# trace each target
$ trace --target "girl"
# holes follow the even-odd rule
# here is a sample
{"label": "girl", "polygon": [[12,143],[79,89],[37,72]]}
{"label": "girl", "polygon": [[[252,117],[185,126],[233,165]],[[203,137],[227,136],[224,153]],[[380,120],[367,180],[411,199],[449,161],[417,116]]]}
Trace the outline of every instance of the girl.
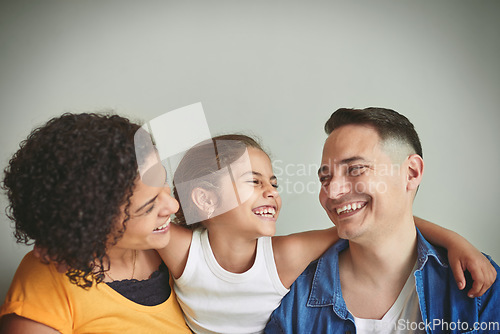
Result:
{"label": "girl", "polygon": [[141,127],[122,117],[92,114],[65,114],[34,130],[9,162],[2,187],[6,190],[10,203],[8,210],[9,216],[15,223],[15,235],[19,242],[36,242],[53,261],[66,264],[65,273],[60,273],[54,264],[44,264],[31,252],[27,254],[19,266],[0,312],[0,332],[5,333],[164,333],[191,333],[185,323],[174,293],[170,289],[168,271],[155,249],[165,247],[171,238],[168,228],[171,215],[178,210],[178,202],[170,196],[170,190],[163,187],[165,174],[157,174],[156,178],[162,178],[162,187],[153,187],[144,184],[139,176],[138,167],[142,165],[149,166],[155,150],[148,151],[140,162],[134,153],[134,135]]}
{"label": "girl", "polygon": [[[257,333],[262,332],[272,312],[279,304],[291,285],[307,266],[338,240],[335,228],[319,231],[312,231],[285,236],[275,236],[275,225],[281,206],[277,180],[273,173],[270,159],[257,142],[250,137],[239,135],[224,135],[202,143],[189,150],[181,161],[174,175],[174,194],[183,206],[176,215],[177,225],[172,225],[173,238],[166,248],[158,250],[174,277],[174,288],[188,324],[195,333]],[[473,254],[487,272],[485,279],[488,288],[494,280],[494,272],[486,259],[457,234],[416,218],[418,228],[432,241],[450,248],[450,258],[453,251],[465,249],[469,252],[465,258]],[[454,265],[458,281],[463,282],[462,267]],[[464,260],[465,266],[476,268]],[[476,292],[482,291],[481,287],[476,287]],[[483,277],[478,273],[479,282]],[[189,225],[187,229],[179,225]],[[452,258],[452,262],[460,263]]]}

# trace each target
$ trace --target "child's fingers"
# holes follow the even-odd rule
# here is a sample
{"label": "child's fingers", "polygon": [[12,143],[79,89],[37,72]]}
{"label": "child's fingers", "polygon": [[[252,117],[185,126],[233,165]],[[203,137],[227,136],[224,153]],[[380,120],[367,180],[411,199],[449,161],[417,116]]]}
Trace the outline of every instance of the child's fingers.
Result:
{"label": "child's fingers", "polygon": [[474,281],[472,289],[468,293],[468,297],[479,297],[483,295],[491,286],[495,282],[497,274],[495,269],[486,257],[484,257],[484,261],[479,264],[476,263],[470,264],[468,269]]}
{"label": "child's fingers", "polygon": [[493,282],[491,281],[489,276],[488,271],[485,267],[483,270],[483,278],[484,276],[483,284],[481,288],[475,295],[475,297],[479,297],[483,295],[489,288]]}
{"label": "child's fingers", "polygon": [[39,259],[42,263],[48,264],[50,263],[50,259],[45,248],[38,247],[35,243],[35,245],[33,249],[33,252],[34,256]]}
{"label": "child's fingers", "polygon": [[484,273],[484,282],[482,287],[478,294],[477,293],[476,297],[479,297],[483,295],[491,286],[495,281],[497,275],[496,271],[492,265],[491,268],[487,268]]}
{"label": "child's fingers", "polygon": [[471,289],[467,292],[468,297],[472,298],[477,297],[479,292],[481,291],[486,280],[485,274],[482,269],[483,267],[479,264],[475,262],[468,262],[466,268],[470,273],[473,280],[473,284]]}
{"label": "child's fingers", "polygon": [[68,270],[68,266],[65,264],[56,264],[56,269],[57,267],[58,272],[62,273],[66,273]]}
{"label": "child's fingers", "polygon": [[58,272],[63,273],[67,272],[68,268],[68,266],[64,263],[56,263],[51,259],[47,253],[47,249],[39,247],[35,244],[34,248],[33,249],[33,253],[41,262],[46,264],[55,263]]}
{"label": "child's fingers", "polygon": [[452,271],[454,277],[456,282],[459,289],[459,290],[463,290],[466,284],[466,282],[463,269],[459,261],[450,264]]}
{"label": "child's fingers", "polygon": [[490,287],[496,280],[497,276],[497,272],[495,268],[490,262],[490,267],[488,271],[488,276],[491,283],[490,282]]}
{"label": "child's fingers", "polygon": [[467,294],[469,298],[472,298],[480,296],[480,294],[479,294],[482,289],[484,284],[483,283],[482,281],[478,281],[474,280],[472,287],[468,292]]}

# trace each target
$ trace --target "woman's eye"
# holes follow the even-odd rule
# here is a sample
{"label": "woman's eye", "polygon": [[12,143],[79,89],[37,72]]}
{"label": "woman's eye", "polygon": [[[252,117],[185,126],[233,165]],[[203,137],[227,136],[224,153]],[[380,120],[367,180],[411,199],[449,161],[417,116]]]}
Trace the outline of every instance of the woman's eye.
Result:
{"label": "woman's eye", "polygon": [[277,184],[272,184],[273,187],[277,189],[279,188],[279,185]]}
{"label": "woman's eye", "polygon": [[152,212],[155,207],[155,204],[153,204],[146,212],[145,210],[145,214],[148,214]]}

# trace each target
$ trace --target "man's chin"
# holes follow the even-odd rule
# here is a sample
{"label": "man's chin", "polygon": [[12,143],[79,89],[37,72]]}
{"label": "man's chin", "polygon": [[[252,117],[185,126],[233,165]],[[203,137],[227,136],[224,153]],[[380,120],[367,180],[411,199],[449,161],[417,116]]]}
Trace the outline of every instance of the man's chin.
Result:
{"label": "man's chin", "polygon": [[361,234],[361,231],[357,228],[351,228],[354,226],[346,226],[342,223],[341,223],[337,225],[337,227],[338,235],[340,239],[343,239],[351,241],[355,240],[359,238]]}

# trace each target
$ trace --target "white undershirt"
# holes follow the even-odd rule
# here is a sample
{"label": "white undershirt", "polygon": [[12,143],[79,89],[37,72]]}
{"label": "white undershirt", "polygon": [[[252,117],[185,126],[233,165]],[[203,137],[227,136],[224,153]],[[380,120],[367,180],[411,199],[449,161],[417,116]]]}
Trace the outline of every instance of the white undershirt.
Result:
{"label": "white undershirt", "polygon": [[354,317],[357,334],[393,334],[420,333],[425,333],[419,306],[418,296],[416,290],[414,273],[416,268],[416,264],[408,278],[396,301],[387,312],[382,319],[365,319]]}

